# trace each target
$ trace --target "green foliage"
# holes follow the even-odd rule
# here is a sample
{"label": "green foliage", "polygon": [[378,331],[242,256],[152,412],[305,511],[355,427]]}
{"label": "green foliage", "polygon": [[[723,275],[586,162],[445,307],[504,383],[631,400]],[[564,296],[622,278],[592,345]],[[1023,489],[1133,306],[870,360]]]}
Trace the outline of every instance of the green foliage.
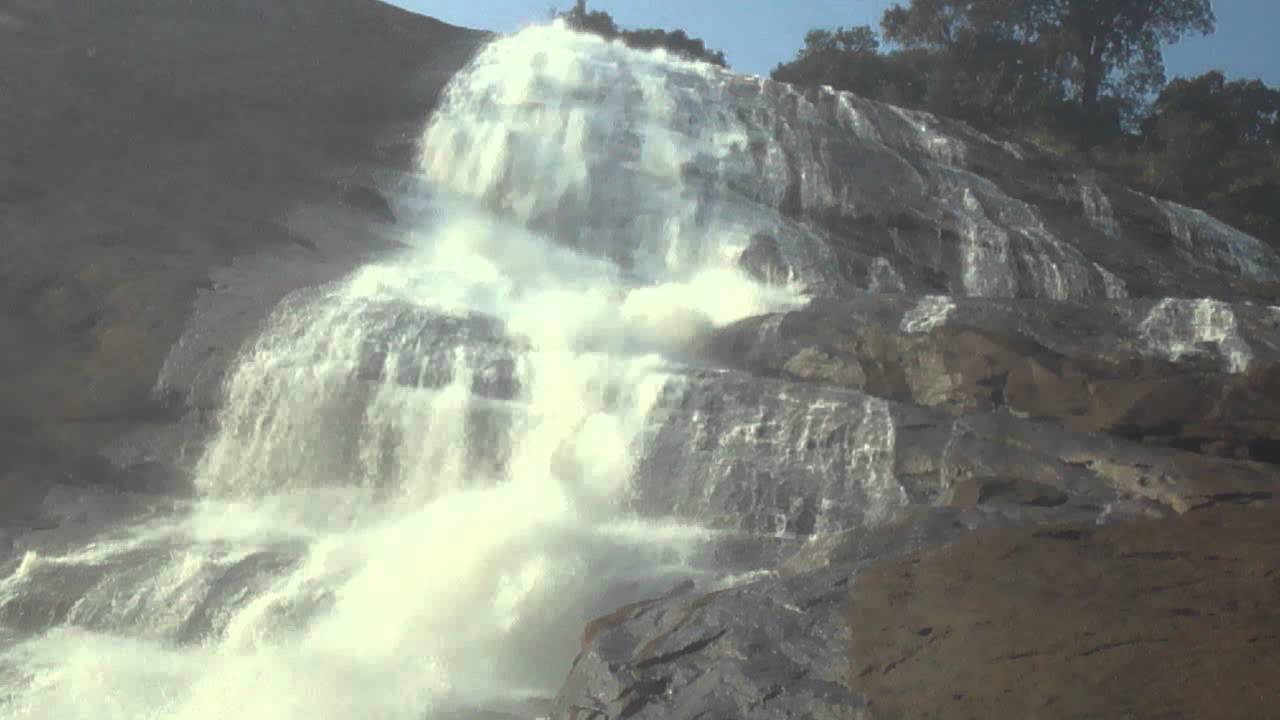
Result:
{"label": "green foliage", "polygon": [[1148,182],[1162,194],[1198,198],[1214,212],[1264,235],[1280,236],[1280,91],[1257,81],[1227,81],[1222,73],[1214,71],[1192,79],[1177,79],[1164,88],[1142,128],[1143,150],[1150,157]]}
{"label": "green foliage", "polygon": [[1063,74],[1076,90],[1086,114],[1099,107],[1101,95],[1108,93],[1122,101],[1135,104],[1165,83],[1161,43],[1174,43],[1190,33],[1209,34],[1215,29],[1215,18],[1208,0],[1037,0],[1049,7],[1040,21],[1040,33],[1061,52]]}
{"label": "green foliage", "polygon": [[[930,50],[949,57],[962,84],[984,93],[975,101],[990,111],[991,94],[1018,88],[1030,97],[1067,98],[1078,107],[1080,116],[1096,123],[1133,122],[1147,98],[1164,84],[1162,43],[1172,43],[1190,33],[1211,33],[1215,20],[1208,0],[911,0],[906,6],[894,5],[885,13],[881,24],[887,40],[901,47]],[[1025,102],[1016,102],[1018,109],[1026,108]]]}
{"label": "green foliage", "polygon": [[928,109],[937,113],[985,123],[1014,124],[1030,114],[1063,105],[1062,91],[1035,69],[1032,50],[1005,37],[988,34],[961,37],[950,28],[921,30],[939,37],[950,37],[952,48],[914,44],[905,48],[899,35],[898,48],[887,53],[879,52],[880,41],[870,26],[811,31],[794,61],[777,66],[771,75],[778,80],[800,84],[827,85],[896,104]]}
{"label": "green foliage", "polygon": [[773,73],[774,79],[795,84],[828,85],[870,97],[885,97],[892,94],[887,88],[894,83],[888,72],[889,61],[877,52],[880,46],[875,33],[868,25],[851,28],[837,28],[833,30],[812,30],[805,36],[805,45],[792,63],[778,66]]}
{"label": "green foliage", "polygon": [[709,49],[703,40],[690,37],[682,30],[669,31],[658,29],[646,29],[628,30],[619,28],[608,12],[588,10],[586,0],[578,0],[572,9],[561,13],[552,12],[554,16],[563,19],[569,27],[577,31],[594,34],[609,40],[619,39],[629,47],[646,50],[663,49],[690,60],[706,62],[723,67],[728,66],[723,52]]}

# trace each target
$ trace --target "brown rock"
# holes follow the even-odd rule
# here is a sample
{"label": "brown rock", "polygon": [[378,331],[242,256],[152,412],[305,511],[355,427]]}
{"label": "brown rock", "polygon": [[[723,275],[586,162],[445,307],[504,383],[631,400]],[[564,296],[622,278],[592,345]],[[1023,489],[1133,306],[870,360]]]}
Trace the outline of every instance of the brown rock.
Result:
{"label": "brown rock", "polygon": [[1069,500],[1067,494],[1056,488],[1032,481],[1017,478],[969,477],[960,480],[952,487],[947,498],[947,505],[963,508],[989,504],[1004,503],[1037,507],[1054,507],[1064,504]]}
{"label": "brown rock", "polygon": [[1216,508],[1158,522],[1101,528],[1086,526],[999,531],[972,536],[945,547],[881,565],[859,576],[850,609],[850,684],[867,695],[877,718],[1275,718],[1280,700],[1280,530],[1280,511]]}

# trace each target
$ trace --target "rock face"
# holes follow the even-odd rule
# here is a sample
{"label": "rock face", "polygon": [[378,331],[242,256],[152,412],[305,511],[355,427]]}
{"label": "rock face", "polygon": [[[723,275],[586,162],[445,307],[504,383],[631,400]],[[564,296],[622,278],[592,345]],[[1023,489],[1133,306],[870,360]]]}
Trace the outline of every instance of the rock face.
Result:
{"label": "rock face", "polygon": [[[707,168],[753,199],[774,206],[806,228],[821,228],[833,241],[835,283],[871,292],[1065,300],[1165,296],[1273,298],[1280,275],[1280,258],[1274,249],[1195,210],[1143,196],[1066,165],[1034,147],[996,140],[962,124],[822,89],[798,90],[781,84],[740,78],[728,80],[724,99],[745,126],[756,162],[753,166]],[[789,275],[814,284],[819,278],[790,259],[795,229],[778,227],[779,239],[763,232],[743,259],[745,267],[765,275],[785,267]]]}
{"label": "rock face", "polygon": [[953,545],[883,565],[859,576],[848,611],[850,684],[874,699],[870,707],[876,717],[1018,718],[1033,717],[1252,718],[1272,715],[1280,693],[1273,678],[1280,667],[1276,646],[1280,633],[1277,512],[1218,509],[1158,523],[1097,529],[1085,527],[1005,531],[966,538]]}
{"label": "rock face", "polygon": [[1000,300],[935,296],[863,295],[855,298],[819,303],[792,313],[750,319],[720,332],[710,343],[710,353],[724,362],[761,374],[860,389],[895,400],[926,406],[958,416],[997,409],[1032,418],[1058,418],[1074,431],[1103,433],[1220,456],[1275,461],[1280,436],[1277,352],[1280,348],[1280,309],[1256,303],[1231,303],[1209,299],[1113,300],[1091,303]]}
{"label": "rock face", "polygon": [[1276,490],[1274,469],[1264,464],[1214,458],[1144,446],[1100,435],[1075,433],[1049,422],[1031,422],[1005,412],[974,413],[960,418],[827,386],[772,381],[737,373],[695,373],[658,401],[658,432],[649,442],[638,471],[637,508],[648,514],[675,514],[715,526],[762,534],[777,533],[809,537],[882,522],[911,505],[973,505],[986,498],[1012,497],[1016,505],[1051,507],[1061,514],[1080,513],[1091,519],[1119,515],[1182,512],[1232,498],[1269,500]]}
{"label": "rock face", "polygon": [[[1276,701],[1277,638],[1276,511],[1220,508],[1154,522],[1103,527],[1074,525],[994,530],[970,535],[975,516],[929,510],[873,532],[847,535],[813,547],[776,578],[721,592],[681,592],[621,609],[586,628],[584,648],[555,706],[554,717],[872,717],[877,718],[1266,717]],[[952,541],[934,550],[910,551]]]}
{"label": "rock face", "polygon": [[[237,0],[178,5],[147,0],[103,3],[16,1],[0,12],[0,341],[0,469],[21,460],[94,454],[104,442],[137,425],[173,414],[153,393],[163,362],[192,314],[197,295],[226,289],[210,272],[250,253],[277,254],[274,286],[240,309],[256,318],[288,289],[342,272],[325,264],[342,266],[305,209],[319,207],[367,227],[387,220],[388,205],[375,191],[386,173],[407,168],[423,117],[446,83],[485,37],[374,2],[339,0],[261,3]],[[366,231],[342,249],[349,255],[373,235]],[[232,353],[239,339],[226,339]]]}
{"label": "rock face", "polygon": [[[799,551],[764,578],[729,588],[691,588],[629,606],[592,624],[552,715],[558,718],[706,717],[950,717],[947,707],[906,705],[914,684],[934,677],[904,673],[902,684],[860,682],[847,644],[861,589],[895,568],[920,566],[944,587],[953,567],[895,557],[1001,532],[1046,541],[1027,550],[1027,566],[1093,553],[1085,527],[1153,535],[1138,556],[1097,560],[1114,590],[1113,610],[1158,582],[1159,564],[1127,572],[1190,524],[1273,505],[1276,489],[1280,255],[1272,248],[1193,210],[1134,193],[1024,145],[998,141],[963,125],[822,90],[800,90],[756,79],[678,70],[670,88],[677,108],[715,107],[705,125],[740,144],[687,159],[680,179],[707,199],[729,192],[730,220],[708,199],[675,224],[738,237],[737,264],[758,280],[801,287],[817,297],[804,308],[747,319],[698,337],[688,350],[695,366],[663,392],[637,474],[634,508],[644,515],[686,518],[751,537],[787,537]],[[1120,688],[1146,682],[1146,675],[1120,673],[1105,660],[1090,672],[1119,674],[1107,702],[1037,705],[1042,696],[1013,682],[963,708],[976,717],[983,702],[1016,716],[1070,717],[1130,708],[1141,717],[1151,706],[1118,700]],[[913,627],[880,637],[873,650],[881,668],[940,638],[948,594],[922,596]],[[579,230],[590,236],[632,233],[646,211],[643,200],[610,198],[628,209],[620,219],[569,191],[559,198],[560,208],[584,202]],[[1025,587],[987,575],[1010,607],[1025,604],[1053,613],[1052,584]],[[1197,625],[1167,640],[1195,671],[1209,666],[1209,629]],[[644,127],[669,122],[659,109],[612,135],[621,156],[645,158]],[[920,664],[955,662],[979,680],[995,658],[967,661],[955,653]],[[1271,597],[1260,575],[1233,590],[1260,607]],[[655,253],[621,258],[641,276],[647,264],[684,256]],[[1088,632],[1092,605],[1086,600],[1063,632]],[[1213,576],[1213,558],[1188,559],[1187,576]],[[608,87],[582,93],[603,105],[614,100]],[[1005,563],[989,558],[990,573],[1006,573]]]}

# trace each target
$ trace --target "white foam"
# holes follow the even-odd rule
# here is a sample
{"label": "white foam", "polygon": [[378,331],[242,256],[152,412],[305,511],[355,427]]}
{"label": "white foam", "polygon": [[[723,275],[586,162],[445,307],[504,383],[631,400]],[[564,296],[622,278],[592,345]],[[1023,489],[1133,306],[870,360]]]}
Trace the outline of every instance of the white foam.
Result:
{"label": "white foam", "polygon": [[1112,240],[1121,240],[1124,234],[1115,218],[1110,200],[1103,189],[1095,183],[1086,180],[1082,178],[1079,182],[1079,191],[1080,199],[1088,221],[1095,228]]}
{"label": "white foam", "polygon": [[951,298],[946,296],[925,296],[909,311],[905,313],[900,325],[901,332],[912,334],[926,333],[945,324],[949,317],[956,307]]}
{"label": "white foam", "polygon": [[1188,356],[1202,354],[1205,345],[1211,345],[1232,374],[1247,371],[1253,357],[1251,348],[1239,334],[1235,315],[1228,303],[1211,299],[1187,300],[1170,298],[1160,301],[1139,326],[1139,331],[1152,349],[1176,361]]}
{"label": "white foam", "polygon": [[427,176],[524,223],[553,228],[557,237],[596,256],[623,258],[633,272],[652,279],[678,278],[712,266],[731,266],[748,246],[753,233],[766,233],[778,240],[782,258],[803,288],[821,288],[833,281],[830,249],[818,234],[784,217],[781,212],[788,171],[786,156],[768,119],[778,114],[762,93],[762,80],[735,76],[713,66],[628,50],[621,45],[551,27],[531,28],[488,47],[450,92],[423,143],[422,169]]}

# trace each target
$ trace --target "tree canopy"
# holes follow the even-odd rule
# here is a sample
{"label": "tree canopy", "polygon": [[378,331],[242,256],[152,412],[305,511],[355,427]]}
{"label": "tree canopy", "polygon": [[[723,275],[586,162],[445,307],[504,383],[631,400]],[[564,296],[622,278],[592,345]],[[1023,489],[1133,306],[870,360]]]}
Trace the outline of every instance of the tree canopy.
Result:
{"label": "tree canopy", "polygon": [[1142,136],[1150,160],[1146,169],[1149,181],[1160,193],[1199,199],[1200,203],[1261,235],[1280,238],[1280,91],[1257,80],[1228,81],[1221,72],[1214,71],[1192,79],[1177,79],[1164,88],[1143,125]]}
{"label": "tree canopy", "polygon": [[610,40],[619,39],[630,48],[649,50],[661,48],[690,60],[706,62],[723,67],[728,67],[724,52],[708,48],[702,39],[690,37],[682,30],[670,31],[650,28],[630,30],[619,28],[610,13],[588,9],[586,0],[577,0],[576,4],[568,11],[552,13],[557,17],[564,20],[569,27],[580,32],[591,33]]}
{"label": "tree canopy", "polygon": [[942,53],[958,62],[957,70],[968,75],[975,86],[1008,91],[1018,84],[1034,79],[1038,91],[1075,102],[1083,117],[1095,119],[1109,111],[1131,119],[1141,108],[1147,98],[1165,83],[1162,44],[1174,42],[1191,33],[1212,33],[1216,22],[1209,0],[911,0],[906,6],[894,5],[885,12],[881,24],[886,40],[903,48],[916,48]]}

